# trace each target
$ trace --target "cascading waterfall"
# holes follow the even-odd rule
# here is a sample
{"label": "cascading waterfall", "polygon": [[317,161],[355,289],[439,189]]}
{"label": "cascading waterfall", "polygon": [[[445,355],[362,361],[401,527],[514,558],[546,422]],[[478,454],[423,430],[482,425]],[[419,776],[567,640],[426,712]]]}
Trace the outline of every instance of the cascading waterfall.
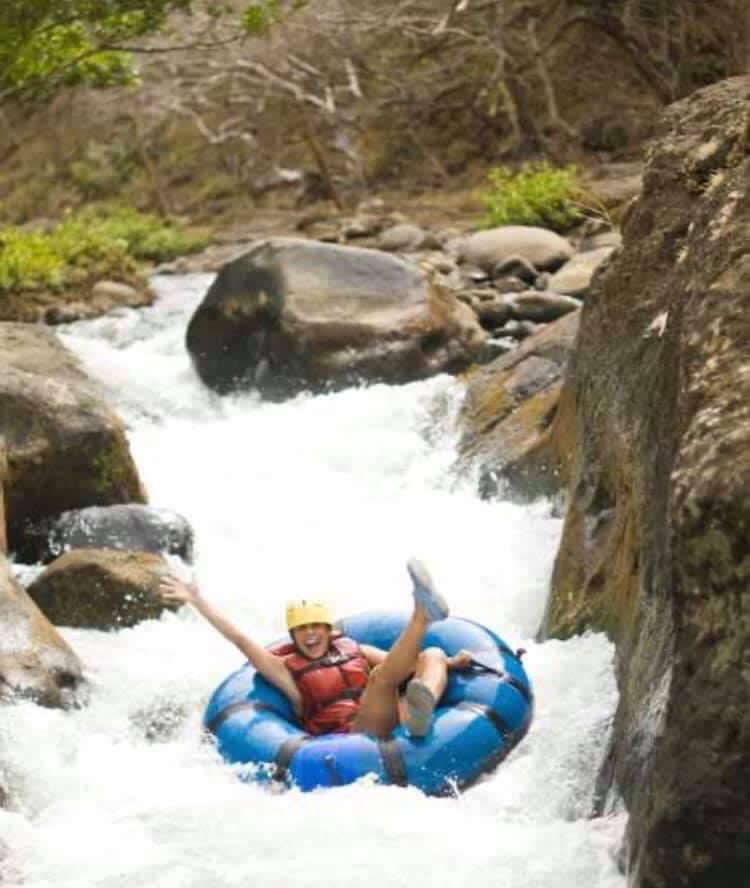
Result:
{"label": "cascading waterfall", "polygon": [[4,709],[0,732],[1,781],[12,791],[11,808],[0,812],[0,881],[5,888],[227,888],[237,886],[423,886],[530,888],[623,888],[615,861],[625,815],[588,819],[596,774],[616,700],[611,645],[594,633],[565,642],[534,643],[561,523],[547,505],[480,501],[472,479],[455,475],[456,414],[462,394],[461,384],[448,376],[400,387],[378,385],[271,405],[249,395],[220,398],[204,389],[193,372],[183,344],[185,325],[211,278],[195,276],[156,279],[158,303],[142,311],[124,310],[61,330],[61,336],[103,386],[128,425],[132,450],[153,505],[178,510],[190,520],[196,532],[195,574],[206,595],[252,635],[268,641],[283,634],[283,603],[302,594],[328,599],[341,615],[375,607],[408,608],[411,589],[403,563],[412,553],[426,562],[457,615],[477,619],[528,651],[525,662],[537,694],[536,718],[528,736],[496,773],[458,799],[429,799],[415,790],[379,786],[367,781],[332,791],[276,794],[241,782],[200,734],[201,712],[212,689],[242,661],[238,653],[188,609],[117,632],[62,630],[84,663],[90,687],[88,706],[64,713],[22,702]]}

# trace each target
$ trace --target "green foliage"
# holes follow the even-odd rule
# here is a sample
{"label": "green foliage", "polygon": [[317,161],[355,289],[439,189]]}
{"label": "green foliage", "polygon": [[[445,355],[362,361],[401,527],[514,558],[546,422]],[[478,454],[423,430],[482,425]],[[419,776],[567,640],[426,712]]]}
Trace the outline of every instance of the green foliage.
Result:
{"label": "green foliage", "polygon": [[280,5],[279,0],[261,0],[248,6],[244,13],[242,21],[245,28],[249,33],[256,36],[267,34],[273,22],[278,16],[280,11]]}
{"label": "green foliage", "polygon": [[137,260],[164,261],[201,249],[207,244],[206,232],[187,232],[152,215],[144,214],[129,208],[124,208],[103,216],[91,210],[80,213],[78,217],[111,242],[122,242],[126,244],[129,255]]}
{"label": "green foliage", "polygon": [[44,95],[62,86],[84,83],[101,87],[132,82],[135,77],[129,54],[119,51],[128,41],[153,33],[162,27],[168,15],[175,10],[189,10],[192,0],[2,0],[0,7],[0,90],[22,95]]}
{"label": "green foliage", "polygon": [[187,233],[155,217],[126,208],[108,212],[89,209],[68,216],[50,232],[30,231],[15,227],[0,228],[0,290],[15,292],[33,290],[59,289],[86,281],[94,277],[132,274],[141,260],[164,261],[200,248],[206,243],[205,235]]}
{"label": "green foliage", "polygon": [[138,40],[160,31],[171,13],[178,11],[189,13],[199,5],[212,17],[236,14],[247,32],[256,35],[266,35],[273,23],[279,21],[287,11],[294,11],[306,5],[307,0],[257,0],[243,5],[243,13],[237,13],[233,4],[210,0],[69,0],[0,0],[0,96],[44,97],[62,87],[83,84],[100,87],[130,84],[138,79],[129,49],[139,50]]}
{"label": "green foliage", "polygon": [[581,192],[577,178],[577,171],[574,166],[554,167],[545,162],[524,164],[518,171],[504,166],[493,168],[488,175],[489,189],[480,196],[486,209],[485,226],[490,227],[510,224],[539,225],[558,230],[564,230],[582,219],[582,214],[577,203]]}

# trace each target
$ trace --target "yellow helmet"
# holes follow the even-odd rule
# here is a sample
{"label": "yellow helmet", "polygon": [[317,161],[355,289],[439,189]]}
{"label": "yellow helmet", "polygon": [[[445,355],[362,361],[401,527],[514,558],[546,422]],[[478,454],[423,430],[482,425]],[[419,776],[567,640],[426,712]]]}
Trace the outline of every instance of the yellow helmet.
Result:
{"label": "yellow helmet", "polygon": [[323,623],[332,626],[334,622],[331,610],[326,604],[319,602],[303,600],[288,603],[286,611],[286,615],[287,627],[289,631],[306,624],[317,623]]}

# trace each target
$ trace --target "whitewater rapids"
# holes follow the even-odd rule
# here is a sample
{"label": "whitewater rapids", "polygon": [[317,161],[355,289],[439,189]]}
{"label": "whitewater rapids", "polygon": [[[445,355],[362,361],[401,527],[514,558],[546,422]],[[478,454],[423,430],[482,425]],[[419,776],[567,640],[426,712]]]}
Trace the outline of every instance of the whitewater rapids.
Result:
{"label": "whitewater rapids", "polygon": [[564,642],[535,643],[561,523],[549,505],[480,501],[472,478],[455,473],[456,419],[463,386],[449,376],[396,388],[380,385],[271,405],[249,396],[220,398],[207,391],[195,376],[184,348],[184,327],[211,279],[198,275],[154,280],[160,297],[153,307],[62,327],[60,336],[105,388],[108,398],[127,423],[132,450],[152,505],[178,510],[190,520],[197,536],[195,569],[175,564],[176,571],[197,577],[206,595],[251,634],[265,641],[283,635],[283,606],[288,597],[323,597],[343,615],[371,608],[408,608],[411,597],[404,561],[413,554],[425,562],[457,615],[477,619],[527,651],[525,664],[536,690],[536,718],[527,737],[496,773],[460,797],[434,800],[410,789],[377,786],[366,780],[349,787],[306,794],[275,794],[241,782],[200,734],[201,713],[213,688],[242,662],[239,654],[188,609],[114,633],[63,629],[84,664],[90,698],[87,707],[65,713],[22,703],[3,709],[0,727],[0,782],[11,790],[11,808],[0,812],[0,881],[4,888],[261,888],[276,886],[477,888],[624,888],[615,862],[624,825],[623,813],[588,819],[594,784],[617,699],[610,643],[595,633]]}

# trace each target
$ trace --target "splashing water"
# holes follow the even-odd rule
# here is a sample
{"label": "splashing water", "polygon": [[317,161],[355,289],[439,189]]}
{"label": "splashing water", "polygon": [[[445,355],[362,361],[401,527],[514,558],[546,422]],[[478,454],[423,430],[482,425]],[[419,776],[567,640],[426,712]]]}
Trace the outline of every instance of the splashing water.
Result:
{"label": "splashing water", "polygon": [[150,309],[117,311],[102,319],[70,325],[61,332],[128,425],[132,450],[153,505],[179,510],[192,522],[196,535],[196,575],[206,595],[247,631],[264,641],[283,634],[283,603],[302,594],[327,598],[341,615],[371,608],[409,608],[410,586],[403,563],[412,554],[424,560],[457,614],[483,622],[529,651],[525,662],[538,696],[532,731],[496,773],[459,798],[429,799],[415,790],[379,786],[367,780],[331,791],[274,793],[241,783],[200,735],[201,712],[213,688],[242,662],[238,653],[188,609],[114,633],[62,630],[84,663],[92,694],[88,707],[74,712],[50,711],[24,702],[4,710],[0,734],[1,781],[11,790],[11,808],[0,812],[0,882],[8,888],[230,888],[237,886],[428,886],[458,888],[623,888],[615,862],[625,815],[588,819],[596,774],[616,700],[611,646],[598,634],[536,645],[532,639],[541,619],[560,523],[545,503],[528,506],[478,500],[473,479],[455,475],[456,414],[462,395],[461,383],[446,377],[400,387],[379,385],[272,405],[251,396],[216,397],[198,382],[183,346],[186,322],[210,281],[207,275],[155,280],[160,298]]}

